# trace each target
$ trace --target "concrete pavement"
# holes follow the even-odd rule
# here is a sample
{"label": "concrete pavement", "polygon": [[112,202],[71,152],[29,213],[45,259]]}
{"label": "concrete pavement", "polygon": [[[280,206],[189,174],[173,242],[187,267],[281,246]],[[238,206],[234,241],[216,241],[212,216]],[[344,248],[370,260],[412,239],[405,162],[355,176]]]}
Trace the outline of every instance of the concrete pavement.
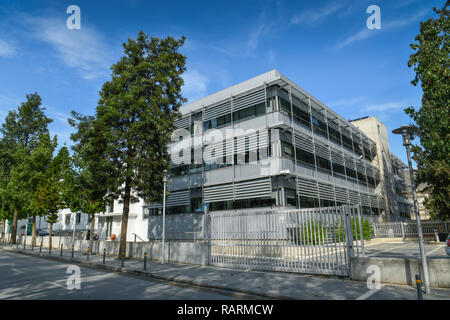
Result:
{"label": "concrete pavement", "polygon": [[[250,270],[236,270],[206,266],[199,266],[168,263],[163,264],[147,261],[147,270],[143,271],[143,260],[125,260],[125,266],[121,268],[121,262],[112,257],[107,257],[104,265],[101,255],[90,256],[88,262],[85,253],[75,252],[73,260],[70,251],[65,251],[62,258],[59,251],[53,251],[51,255],[46,252],[39,253],[39,248],[34,248],[33,252],[29,247],[24,252],[23,247],[4,247],[0,248],[4,251],[15,252],[44,257],[48,259],[56,260],[70,264],[75,264],[100,270],[121,272],[148,278],[174,281],[180,283],[197,285],[207,288],[213,288],[274,299],[323,299],[328,300],[339,299],[398,300],[417,300],[417,294],[414,287],[394,285],[385,285],[381,290],[369,292],[365,282],[352,281],[346,278],[331,277],[279,272],[266,272]],[[425,299],[450,299],[450,290],[433,288],[431,295],[426,295]]]}

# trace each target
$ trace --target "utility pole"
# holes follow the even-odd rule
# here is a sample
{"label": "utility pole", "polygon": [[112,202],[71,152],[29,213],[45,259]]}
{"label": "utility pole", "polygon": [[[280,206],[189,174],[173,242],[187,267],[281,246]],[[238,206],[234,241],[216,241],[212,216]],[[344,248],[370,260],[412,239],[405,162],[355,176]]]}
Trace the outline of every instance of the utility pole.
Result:
{"label": "utility pole", "polygon": [[425,290],[426,294],[431,294],[429,279],[424,243],[422,230],[420,216],[418,208],[418,204],[414,180],[414,173],[413,171],[410,153],[411,139],[415,132],[415,127],[405,125],[392,131],[395,134],[402,134],[403,140],[403,145],[405,146],[407,154],[409,170],[415,213],[416,217],[417,227],[419,239],[419,246],[421,258],[422,269],[424,282],[425,286]]}

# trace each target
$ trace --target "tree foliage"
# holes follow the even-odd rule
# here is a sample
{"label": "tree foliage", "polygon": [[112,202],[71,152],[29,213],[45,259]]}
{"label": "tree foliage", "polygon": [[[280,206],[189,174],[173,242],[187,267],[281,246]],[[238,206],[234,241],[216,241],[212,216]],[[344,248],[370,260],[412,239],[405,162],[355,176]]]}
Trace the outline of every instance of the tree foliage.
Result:
{"label": "tree foliage", "polygon": [[27,159],[38,145],[40,138],[48,133],[48,124],[53,121],[44,114],[45,109],[41,105],[41,98],[37,93],[26,95],[27,101],[22,103],[16,111],[9,111],[0,129],[2,136],[0,142],[0,198],[3,215],[10,217],[12,212],[12,228],[11,237],[13,242],[15,242],[17,229],[17,219],[24,218],[30,213],[30,189],[22,189],[18,185],[30,184],[30,181],[21,181],[19,177],[25,174],[20,168],[31,168],[25,163]]}
{"label": "tree foliage", "polygon": [[162,39],[149,37],[141,31],[136,40],[130,39],[123,45],[125,55],[111,67],[113,77],[103,85],[100,95],[95,117],[90,119],[75,114],[72,122],[78,124],[78,133],[72,137],[78,142],[74,150],[80,150],[84,161],[89,168],[94,168],[95,175],[107,188],[109,195],[124,202],[123,209],[119,252],[124,252],[130,202],[138,201],[136,195],[151,201],[162,201],[163,171],[168,168],[170,156],[167,148],[174,125],[174,121],[179,115],[179,109],[185,100],[180,93],[183,83],[182,74],[185,70],[185,57],[177,51],[183,45],[184,37],[179,40],[169,37]]}
{"label": "tree foliage", "polygon": [[450,116],[450,60],[449,55],[450,51],[449,36],[450,24],[448,17],[450,1],[446,1],[444,7],[440,10],[433,8],[439,16],[435,19],[431,18],[420,24],[420,34],[415,37],[416,43],[411,44],[411,48],[415,51],[410,57],[408,66],[413,67],[416,74],[411,83],[416,87],[420,83],[423,92],[422,105],[417,111],[412,106],[405,110],[415,122],[418,127],[421,146],[417,145],[412,146],[413,158],[417,164],[417,179],[416,184],[425,183],[427,186],[425,190],[431,192],[424,204],[434,219],[450,219],[450,126],[449,122]]}

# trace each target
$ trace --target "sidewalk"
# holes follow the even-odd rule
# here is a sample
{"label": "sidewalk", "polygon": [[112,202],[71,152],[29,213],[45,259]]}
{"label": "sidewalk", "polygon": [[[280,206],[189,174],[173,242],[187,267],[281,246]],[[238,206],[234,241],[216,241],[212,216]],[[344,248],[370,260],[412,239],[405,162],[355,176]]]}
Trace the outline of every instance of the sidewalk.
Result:
{"label": "sidewalk", "polygon": [[[103,255],[90,255],[88,261],[86,253],[74,252],[74,258],[71,257],[71,251],[63,250],[63,256],[60,256],[60,250],[54,250],[50,255],[47,249],[39,253],[39,246],[32,251],[28,246],[24,251],[23,246],[6,246],[2,245],[0,250],[36,256],[92,268],[100,269],[104,271],[121,272],[139,276],[207,287],[261,296],[270,299],[346,300],[363,299],[402,300],[417,300],[417,294],[416,289],[412,287],[395,285],[385,285],[378,292],[370,292],[365,282],[352,281],[346,278],[279,272],[269,272],[249,270],[238,270],[205,266],[168,263],[163,265],[159,262],[147,261],[147,267],[144,271],[144,260],[126,259],[122,268],[121,261],[109,256],[105,260],[103,265]],[[450,300],[450,289],[442,289],[432,288],[432,295],[424,295],[425,300],[444,299]]]}

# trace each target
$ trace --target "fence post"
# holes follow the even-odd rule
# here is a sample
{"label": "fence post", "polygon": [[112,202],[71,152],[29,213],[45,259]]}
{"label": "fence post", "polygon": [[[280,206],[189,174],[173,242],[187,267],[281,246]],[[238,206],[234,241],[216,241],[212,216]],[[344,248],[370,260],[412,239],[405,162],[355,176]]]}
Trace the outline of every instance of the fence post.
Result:
{"label": "fence post", "polygon": [[[362,251],[362,255],[365,256],[365,250],[364,237],[362,229],[363,228],[362,225],[361,212],[362,210],[360,204],[357,208],[358,218],[359,223],[360,241]],[[354,231],[357,232],[357,230]]]}
{"label": "fence post", "polygon": [[402,221],[400,222],[401,226],[402,239],[406,238],[405,237],[404,225]]}
{"label": "fence post", "polygon": [[348,261],[347,262],[350,280],[352,278],[351,269],[351,257],[354,257],[353,239],[351,222],[350,215],[350,209],[348,205],[344,207],[344,218],[345,228],[347,252]]}

